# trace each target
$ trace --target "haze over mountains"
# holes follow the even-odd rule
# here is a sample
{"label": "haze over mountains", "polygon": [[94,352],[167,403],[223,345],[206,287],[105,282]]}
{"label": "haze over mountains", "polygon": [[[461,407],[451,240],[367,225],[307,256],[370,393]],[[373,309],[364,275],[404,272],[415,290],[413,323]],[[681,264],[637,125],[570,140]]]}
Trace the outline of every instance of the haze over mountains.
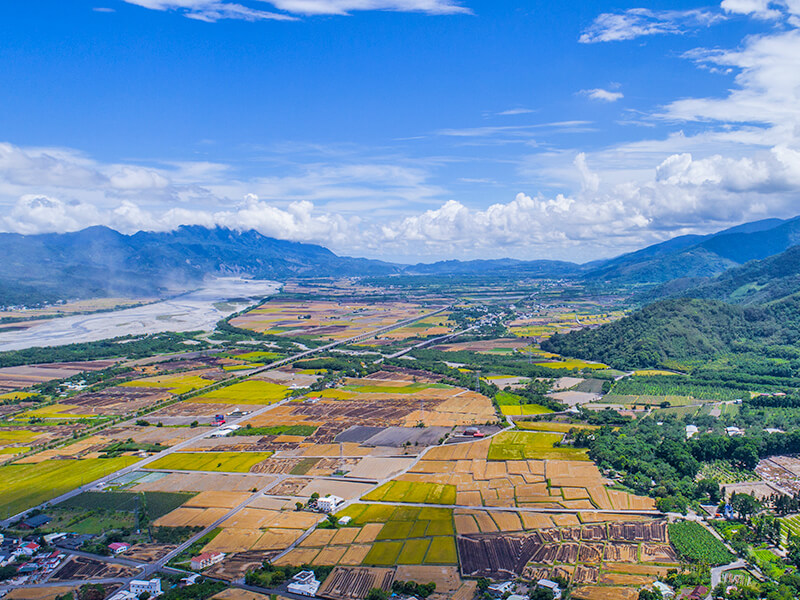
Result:
{"label": "haze over mountains", "polygon": [[[744,302],[772,300],[798,287],[800,252],[796,249],[781,255],[800,242],[800,217],[788,220],[768,219],[739,226],[707,236],[683,236],[611,259],[584,264],[545,260],[525,261],[511,259],[463,261],[451,260],[427,264],[405,265],[360,258],[340,257],[322,246],[273,239],[254,231],[241,232],[228,229],[185,226],[167,233],[141,232],[127,236],[105,227],[92,227],[73,233],[36,235],[0,234],[0,302],[7,305],[76,298],[127,295],[151,296],[199,284],[205,277],[219,275],[242,275],[266,279],[283,279],[293,277],[397,275],[464,275],[497,274],[580,279],[590,282],[624,284],[664,284],[654,296],[684,295]],[[739,268],[749,261],[769,260]]]}

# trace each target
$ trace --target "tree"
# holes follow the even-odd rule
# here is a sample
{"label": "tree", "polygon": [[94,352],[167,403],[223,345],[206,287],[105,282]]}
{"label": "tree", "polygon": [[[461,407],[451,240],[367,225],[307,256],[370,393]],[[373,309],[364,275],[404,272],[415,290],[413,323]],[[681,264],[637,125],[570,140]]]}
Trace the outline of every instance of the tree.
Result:
{"label": "tree", "polygon": [[554,596],[552,590],[544,588],[537,588],[531,592],[529,598],[532,600],[553,600]]}
{"label": "tree", "polygon": [[662,600],[663,597],[660,591],[656,589],[643,589],[639,591],[638,600]]}
{"label": "tree", "polygon": [[746,520],[752,515],[758,512],[761,508],[760,502],[753,496],[741,493],[735,493],[731,498],[730,504],[735,512],[738,513],[741,519]]}
{"label": "tree", "polygon": [[388,592],[384,591],[379,588],[373,588],[369,590],[365,600],[388,600],[389,596]]}
{"label": "tree", "polygon": [[146,591],[144,592],[143,592],[138,596],[138,600],[148,600],[150,597],[150,593]]}
{"label": "tree", "polygon": [[732,461],[738,466],[744,469],[752,470],[758,464],[759,458],[757,448],[749,443],[738,447],[732,452],[731,457]]}

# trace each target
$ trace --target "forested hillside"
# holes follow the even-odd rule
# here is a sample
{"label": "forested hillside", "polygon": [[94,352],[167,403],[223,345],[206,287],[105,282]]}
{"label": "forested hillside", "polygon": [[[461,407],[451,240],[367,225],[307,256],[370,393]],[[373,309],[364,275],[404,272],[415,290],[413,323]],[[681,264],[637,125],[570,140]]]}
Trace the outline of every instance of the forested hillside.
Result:
{"label": "forested hillside", "polygon": [[800,353],[789,347],[800,340],[800,307],[796,298],[768,306],[739,307],[714,300],[686,299],[674,299],[654,303],[618,321],[592,330],[587,329],[563,335],[556,335],[542,344],[542,349],[573,357],[600,361],[620,369],[659,367],[678,369],[689,369],[721,356],[760,352],[764,355],[786,354],[789,359],[793,353]]}

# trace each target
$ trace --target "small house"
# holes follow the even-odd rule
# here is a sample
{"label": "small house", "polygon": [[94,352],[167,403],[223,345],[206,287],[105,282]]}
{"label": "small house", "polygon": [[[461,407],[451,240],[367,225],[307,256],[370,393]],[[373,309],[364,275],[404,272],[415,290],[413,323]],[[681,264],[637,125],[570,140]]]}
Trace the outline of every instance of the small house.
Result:
{"label": "small house", "polygon": [[117,555],[123,553],[127,551],[131,548],[131,545],[125,542],[116,542],[108,545],[108,549],[113,553],[111,554]]}

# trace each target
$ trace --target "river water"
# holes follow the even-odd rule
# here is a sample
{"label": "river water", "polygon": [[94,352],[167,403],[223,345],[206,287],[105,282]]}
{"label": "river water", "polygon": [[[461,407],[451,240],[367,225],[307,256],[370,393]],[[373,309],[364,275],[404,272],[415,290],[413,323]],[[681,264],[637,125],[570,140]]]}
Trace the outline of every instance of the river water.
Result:
{"label": "river water", "polygon": [[219,320],[253,303],[253,299],[261,298],[276,293],[281,286],[277,282],[261,280],[247,280],[233,277],[208,280],[203,287],[185,294],[145,306],[91,315],[79,315],[43,321],[25,329],[0,333],[0,351],[16,350],[32,347],[52,346],[94,341],[127,335],[139,335],[170,331],[175,332],[199,330],[210,331]]}

